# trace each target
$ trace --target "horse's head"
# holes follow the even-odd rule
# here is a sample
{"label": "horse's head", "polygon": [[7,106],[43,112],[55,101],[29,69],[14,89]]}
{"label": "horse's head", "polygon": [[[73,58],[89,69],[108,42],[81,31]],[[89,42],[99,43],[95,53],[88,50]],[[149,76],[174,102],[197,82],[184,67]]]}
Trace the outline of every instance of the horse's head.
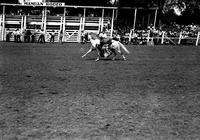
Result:
{"label": "horse's head", "polygon": [[97,34],[92,32],[87,33],[89,32],[85,32],[83,36],[84,40],[86,41],[90,41],[93,45],[94,46],[95,46],[100,44],[100,40]]}
{"label": "horse's head", "polygon": [[98,34],[93,32],[90,32],[89,34],[91,39],[95,40],[98,39],[99,40],[100,39]]}

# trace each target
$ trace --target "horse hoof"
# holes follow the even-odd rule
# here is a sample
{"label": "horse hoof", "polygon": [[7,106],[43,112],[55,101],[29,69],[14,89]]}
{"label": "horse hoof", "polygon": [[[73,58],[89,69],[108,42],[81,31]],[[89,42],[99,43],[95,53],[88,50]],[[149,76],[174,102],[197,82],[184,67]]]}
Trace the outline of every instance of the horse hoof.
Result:
{"label": "horse hoof", "polygon": [[123,60],[126,61],[126,58],[124,56]]}

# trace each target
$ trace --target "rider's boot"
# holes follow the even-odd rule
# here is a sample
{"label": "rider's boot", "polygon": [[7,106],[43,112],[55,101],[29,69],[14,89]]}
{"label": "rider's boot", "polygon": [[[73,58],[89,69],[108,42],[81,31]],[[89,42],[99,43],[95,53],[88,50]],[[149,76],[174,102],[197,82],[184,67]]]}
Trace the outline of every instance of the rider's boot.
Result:
{"label": "rider's boot", "polygon": [[108,46],[107,48],[106,46],[106,51],[109,55],[111,53]]}
{"label": "rider's boot", "polygon": [[99,57],[96,57],[98,58],[94,61],[99,61]]}

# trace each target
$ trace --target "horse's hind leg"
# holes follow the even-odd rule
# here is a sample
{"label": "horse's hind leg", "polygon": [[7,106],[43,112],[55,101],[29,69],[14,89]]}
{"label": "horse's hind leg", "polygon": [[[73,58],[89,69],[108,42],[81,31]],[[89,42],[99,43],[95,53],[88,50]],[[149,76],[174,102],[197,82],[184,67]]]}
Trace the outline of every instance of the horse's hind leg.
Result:
{"label": "horse's hind leg", "polygon": [[100,60],[99,56],[98,56],[95,61],[99,61]]}
{"label": "horse's hind leg", "polygon": [[83,56],[82,54],[82,58],[83,58],[93,51],[94,51],[94,48],[91,47],[88,51],[89,52],[86,52]]}
{"label": "horse's hind leg", "polygon": [[118,50],[119,53],[122,57],[125,62],[126,58],[122,52],[120,51],[122,50]]}
{"label": "horse's hind leg", "polygon": [[83,56],[82,54],[82,58],[83,58],[89,54],[91,51],[92,53],[92,49],[89,49],[88,52],[86,52]]}
{"label": "horse's hind leg", "polygon": [[98,47],[96,47],[97,53],[97,57],[95,61],[99,61],[100,59],[101,53]]}
{"label": "horse's hind leg", "polygon": [[120,54],[125,62],[126,58],[122,52]]}
{"label": "horse's hind leg", "polygon": [[125,62],[126,58],[122,53],[123,60],[124,60]]}

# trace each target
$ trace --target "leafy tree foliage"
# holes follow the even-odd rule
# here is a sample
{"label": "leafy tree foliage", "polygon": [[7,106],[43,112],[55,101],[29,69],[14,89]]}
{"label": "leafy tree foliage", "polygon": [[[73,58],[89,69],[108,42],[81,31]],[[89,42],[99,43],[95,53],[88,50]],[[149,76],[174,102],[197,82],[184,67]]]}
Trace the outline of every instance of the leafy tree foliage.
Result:
{"label": "leafy tree foliage", "polygon": [[[189,24],[194,23],[199,24],[200,22],[200,5],[200,1],[198,0],[165,0],[162,10],[163,14],[165,18],[164,20],[168,20],[169,21],[173,20],[181,24]],[[177,14],[177,10],[179,10],[180,13]],[[175,14],[179,15],[180,16],[175,16],[177,15]],[[166,18],[167,17],[169,18]],[[188,20],[185,20],[186,19]]]}

